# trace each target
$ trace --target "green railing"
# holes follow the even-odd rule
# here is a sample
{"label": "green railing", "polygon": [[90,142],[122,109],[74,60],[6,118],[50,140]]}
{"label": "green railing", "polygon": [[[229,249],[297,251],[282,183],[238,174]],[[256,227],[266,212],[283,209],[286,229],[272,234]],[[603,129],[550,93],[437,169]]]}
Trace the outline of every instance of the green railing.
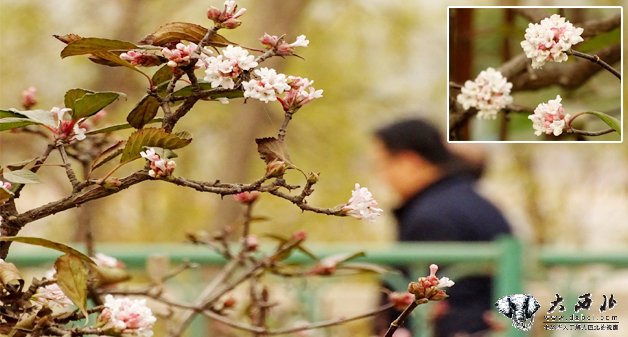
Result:
{"label": "green railing", "polygon": [[[497,299],[506,295],[524,292],[523,283],[524,279],[523,268],[524,264],[539,264],[547,267],[560,265],[571,266],[594,264],[604,264],[619,267],[628,267],[628,250],[611,252],[590,252],[584,251],[570,252],[550,250],[531,251],[523,249],[519,241],[510,237],[504,237],[492,242],[478,243],[399,243],[384,245],[355,244],[345,243],[334,245],[310,245],[311,250],[322,257],[340,253],[364,251],[368,254],[361,261],[385,265],[405,266],[413,278],[426,275],[429,263],[462,265],[477,264],[490,264],[495,274],[493,299]],[[121,260],[131,269],[144,268],[149,257],[158,254],[167,255],[172,262],[189,261],[205,265],[219,265],[225,262],[224,258],[206,248],[185,244],[99,244],[98,250]],[[52,262],[59,254],[53,251],[25,245],[15,244],[7,259],[21,268],[42,265]],[[311,261],[306,255],[295,253],[289,258],[290,262],[298,263]],[[195,336],[203,336],[203,325],[200,321],[190,335]],[[511,327],[504,335],[509,336],[522,336],[526,334]],[[423,311],[419,310],[414,324],[421,324]],[[398,280],[401,289],[409,280]],[[425,332],[424,328],[415,330]],[[417,337],[424,336],[421,332]]]}

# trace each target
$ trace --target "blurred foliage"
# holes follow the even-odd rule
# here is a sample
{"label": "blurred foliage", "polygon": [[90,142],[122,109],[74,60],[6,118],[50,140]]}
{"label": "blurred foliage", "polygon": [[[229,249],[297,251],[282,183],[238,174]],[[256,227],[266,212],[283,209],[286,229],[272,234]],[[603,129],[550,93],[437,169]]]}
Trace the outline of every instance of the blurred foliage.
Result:
{"label": "blurred foliage", "polygon": [[[315,0],[302,2],[304,9],[295,20],[294,35],[307,34],[311,45],[299,53],[305,59],[285,58],[283,72],[314,79],[314,86],[325,90],[323,98],[297,112],[287,139],[293,162],[306,171],[321,172],[321,179],[310,202],[322,206],[332,206],[346,201],[355,182],[369,186],[386,210],[392,209],[396,202],[375,174],[370,162],[371,130],[405,115],[427,117],[445,129],[447,76],[446,5],[471,5],[461,1],[446,2],[387,0],[351,1]],[[128,99],[113,104],[103,125],[120,123],[144,93],[143,79],[129,70],[102,68],[82,58],[60,59],[59,53],[63,46],[50,35],[67,33],[138,41],[165,21],[184,21],[209,25],[204,13],[209,1],[188,1],[185,6],[173,1],[123,1],[69,0],[65,2],[36,0],[0,0],[0,46],[6,51],[0,55],[0,108],[18,107],[20,92],[32,84],[38,88],[39,108],[46,109],[62,104],[63,93],[69,88],[79,87],[126,92]],[[548,244],[583,245],[628,241],[626,226],[628,193],[628,152],[623,144],[601,144],[511,145],[504,144],[487,146],[489,168],[480,188],[503,209],[524,239]],[[93,220],[97,241],[183,241],[185,231],[216,228],[238,220],[224,210],[240,207],[229,199],[157,182],[147,182],[122,193],[29,225],[23,234],[40,235],[66,241],[74,237],[81,211]],[[242,171],[248,182],[263,174],[264,163],[256,157],[254,137],[270,136],[282,121],[279,107],[235,100],[226,106],[212,101],[197,106],[176,128],[188,131],[195,137],[190,147],[178,151],[176,174],[196,179],[228,181],[233,171]],[[253,233],[287,233],[304,228],[315,241],[388,241],[394,239],[394,223],[391,215],[371,225],[353,219],[304,214],[288,203],[265,195],[255,211],[271,220],[254,225]],[[224,33],[228,39],[254,48],[263,32],[282,35],[270,25],[261,25],[264,18],[276,11],[278,2],[243,0],[238,3],[249,9],[240,28]],[[477,19],[478,32],[492,32],[478,36],[476,73],[487,66],[502,64],[499,55],[493,55],[501,33],[522,35],[527,22],[518,18],[515,30],[500,29],[499,13]],[[616,109],[619,93],[617,83],[596,78],[584,87],[565,95],[573,107],[596,106],[597,110]],[[17,206],[22,210],[53,200],[70,190],[60,167],[42,169],[45,185],[26,189]],[[0,164],[32,158],[44,149],[44,142],[4,132],[0,136]],[[517,115],[510,122],[512,139],[528,138],[531,131],[527,118]],[[555,94],[557,90],[543,90],[531,93],[516,93],[515,101],[542,101]],[[138,162],[115,174],[122,175],[143,165]],[[477,1],[478,5],[505,4],[497,1]],[[256,118],[250,133],[246,120]],[[518,39],[513,39],[513,52],[518,52]],[[616,38],[616,32],[598,38]],[[237,157],[245,159],[227,166]],[[609,232],[596,230],[605,225]],[[537,3],[518,1],[520,5]]]}

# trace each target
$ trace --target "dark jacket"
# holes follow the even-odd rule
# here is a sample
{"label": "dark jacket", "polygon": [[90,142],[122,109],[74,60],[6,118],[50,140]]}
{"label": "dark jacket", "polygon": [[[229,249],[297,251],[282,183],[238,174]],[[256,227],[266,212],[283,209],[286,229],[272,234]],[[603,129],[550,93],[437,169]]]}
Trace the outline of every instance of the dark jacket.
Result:
{"label": "dark jacket", "polygon": [[[468,242],[493,240],[499,235],[512,233],[510,227],[498,209],[474,190],[472,179],[459,175],[451,175],[442,178],[425,188],[411,198],[401,207],[394,212],[399,226],[398,235],[399,241],[461,241]],[[454,280],[456,284],[446,292],[451,296],[443,305],[447,307],[444,314],[435,323],[436,336],[450,336],[458,332],[474,333],[488,328],[482,317],[485,311],[491,309],[492,279],[488,276],[475,276]],[[439,274],[447,277],[446,265]],[[422,275],[411,275],[417,277]]]}

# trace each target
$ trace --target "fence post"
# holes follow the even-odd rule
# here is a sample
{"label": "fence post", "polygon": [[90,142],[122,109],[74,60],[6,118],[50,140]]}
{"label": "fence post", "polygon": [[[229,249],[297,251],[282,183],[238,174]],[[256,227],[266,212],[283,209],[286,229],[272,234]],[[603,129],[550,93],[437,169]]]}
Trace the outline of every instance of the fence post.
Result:
{"label": "fence post", "polygon": [[[498,238],[499,252],[496,263],[497,267],[497,274],[494,282],[493,299],[494,302],[500,298],[507,295],[523,293],[523,272],[522,249],[521,244],[518,240],[511,236],[506,236]],[[524,336],[524,332],[514,328],[510,327],[506,335],[510,337],[517,337]]]}

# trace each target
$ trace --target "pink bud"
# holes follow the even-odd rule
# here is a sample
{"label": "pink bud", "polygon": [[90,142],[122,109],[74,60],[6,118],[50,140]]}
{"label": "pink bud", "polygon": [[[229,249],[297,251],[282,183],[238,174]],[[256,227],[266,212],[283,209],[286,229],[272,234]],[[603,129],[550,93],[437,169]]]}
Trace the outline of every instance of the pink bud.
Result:
{"label": "pink bud", "polygon": [[23,91],[22,92],[22,105],[25,109],[29,109],[36,104],[37,104],[36,94],[37,90],[34,86],[30,86],[30,87]]}
{"label": "pink bud", "polygon": [[415,300],[415,296],[414,295],[410,293],[405,293],[393,292],[388,295],[389,300],[397,310],[403,310]]}
{"label": "pink bud", "polygon": [[239,27],[242,23],[240,20],[234,18],[230,18],[222,23],[223,28],[232,29]]}
{"label": "pink bud", "polygon": [[251,204],[255,202],[259,197],[262,194],[258,191],[254,191],[248,192],[249,191],[245,192],[242,192],[234,195],[233,198],[237,201],[244,204]]}
{"label": "pink bud", "polygon": [[266,172],[268,177],[279,177],[283,176],[287,168],[285,162],[280,160],[275,160],[267,164]]}
{"label": "pink bud", "polygon": [[269,48],[272,48],[276,46],[279,40],[279,37],[265,33],[264,34],[260,39],[261,43]]}
{"label": "pink bud", "polygon": [[431,264],[429,268],[430,270],[430,272],[429,279],[436,278],[436,273],[438,270],[438,266],[435,264]]}
{"label": "pink bud", "polygon": [[212,6],[213,7],[208,8],[207,15],[208,19],[214,21],[214,22],[218,22],[222,12],[221,10],[217,8]]}
{"label": "pink bud", "polygon": [[247,251],[254,251],[258,249],[259,243],[257,237],[253,235],[250,235],[245,238],[245,247]]}
{"label": "pink bud", "polygon": [[223,307],[227,309],[229,308],[233,308],[237,303],[236,299],[233,297],[228,297],[223,303]]}
{"label": "pink bud", "polygon": [[307,234],[304,230],[300,230],[300,231],[295,232],[292,236],[293,239],[298,241],[302,241],[306,239],[307,238]]}

